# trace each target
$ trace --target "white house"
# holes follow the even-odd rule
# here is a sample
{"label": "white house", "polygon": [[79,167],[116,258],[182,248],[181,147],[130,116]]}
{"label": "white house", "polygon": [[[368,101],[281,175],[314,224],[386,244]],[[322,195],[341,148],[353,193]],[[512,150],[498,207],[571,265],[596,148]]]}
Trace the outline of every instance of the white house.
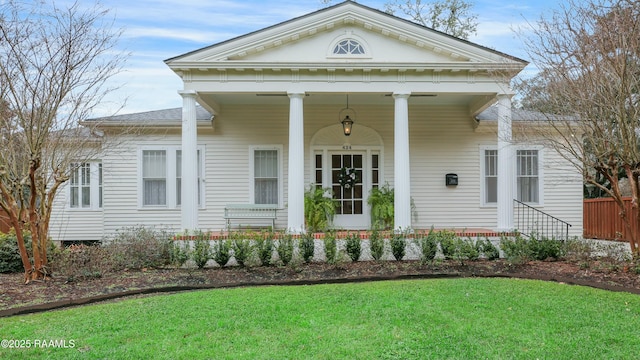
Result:
{"label": "white house", "polygon": [[[183,80],[183,108],[117,116],[99,120],[108,135],[122,137],[123,145],[115,152],[105,152],[100,160],[84,164],[57,199],[50,234],[56,240],[95,240],[122,227],[139,224],[165,226],[178,231],[185,229],[219,230],[225,227],[224,211],[227,204],[271,204],[277,207],[276,227],[295,232],[304,230],[304,192],[312,183],[333,189],[341,208],[334,222],[337,228],[364,229],[371,227],[367,197],[371,188],[388,183],[395,189],[395,228],[455,228],[514,229],[514,198],[572,224],[571,235],[582,235],[582,179],[550,149],[534,144],[524,145],[512,139],[512,128],[518,125],[529,126],[518,111],[512,111],[509,81],[527,65],[527,61],[433,30],[351,1],[347,1],[291,20],[164,61]],[[354,187],[347,189],[336,180],[342,168],[354,169],[360,176]],[[142,135],[119,135],[119,128],[133,124],[142,126]],[[346,136],[342,121],[348,115],[353,122],[350,135]],[[447,174],[457,175],[457,185],[446,183]],[[412,198],[417,216],[412,216]]]}

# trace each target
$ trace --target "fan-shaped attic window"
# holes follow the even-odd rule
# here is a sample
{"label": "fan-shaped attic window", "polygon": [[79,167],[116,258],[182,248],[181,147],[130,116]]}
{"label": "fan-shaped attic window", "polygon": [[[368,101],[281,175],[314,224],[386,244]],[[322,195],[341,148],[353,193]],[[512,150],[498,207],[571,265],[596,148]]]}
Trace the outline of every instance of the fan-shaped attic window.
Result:
{"label": "fan-shaped attic window", "polygon": [[334,47],[333,54],[336,55],[364,55],[365,53],[364,47],[357,41],[353,39],[347,39],[341,41]]}

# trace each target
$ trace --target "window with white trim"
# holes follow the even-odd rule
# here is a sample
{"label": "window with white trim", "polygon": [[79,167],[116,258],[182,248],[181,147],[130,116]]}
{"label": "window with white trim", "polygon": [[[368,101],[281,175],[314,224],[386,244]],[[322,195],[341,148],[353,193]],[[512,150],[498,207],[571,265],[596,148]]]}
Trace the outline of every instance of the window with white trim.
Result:
{"label": "window with white trim", "polygon": [[498,161],[497,150],[493,149],[484,150],[484,174],[483,179],[484,183],[483,200],[484,204],[493,204],[497,203],[497,179],[498,171],[497,173]]}
{"label": "window with white trim", "polygon": [[[180,146],[168,146],[159,148],[146,147],[140,150],[140,205],[143,207],[153,207],[176,208],[181,205],[182,165],[182,154]],[[197,153],[198,179],[198,203],[201,208],[204,203],[204,161],[203,157],[204,151],[204,147],[198,147]]]}
{"label": "window with white trim", "polygon": [[82,163],[75,163],[71,164],[71,170],[69,184],[69,207],[73,209],[90,209],[94,210],[102,208],[102,163],[98,162],[86,162]]}
{"label": "window with white trim", "polygon": [[167,206],[167,150],[143,150],[142,155],[142,172],[143,194],[143,206]]}
{"label": "window with white trim", "polygon": [[282,151],[282,146],[252,146],[250,149],[250,161],[251,201],[255,204],[271,204],[281,206],[283,202],[282,189],[282,161],[281,157]]}
{"label": "window with white trim", "polygon": [[539,203],[539,165],[538,150],[517,150],[517,177],[516,198],[522,202],[531,203]]}
{"label": "window with white trim", "polygon": [[[541,153],[540,149],[518,149],[516,152],[516,181],[515,196],[517,200],[528,203],[537,204],[541,203],[542,186],[541,173],[540,174]],[[493,205],[497,204],[498,185],[498,151],[494,148],[483,148],[482,150],[482,205]]]}

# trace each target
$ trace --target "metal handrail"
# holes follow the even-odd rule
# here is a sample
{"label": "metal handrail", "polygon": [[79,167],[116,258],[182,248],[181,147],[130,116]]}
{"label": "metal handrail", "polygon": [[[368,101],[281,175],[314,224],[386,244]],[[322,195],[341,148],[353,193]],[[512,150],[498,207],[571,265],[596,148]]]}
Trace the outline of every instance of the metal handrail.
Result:
{"label": "metal handrail", "polygon": [[569,229],[572,225],[567,222],[546,213],[521,201],[513,199],[516,209],[515,213],[516,217],[515,222],[516,230],[528,237],[534,236],[541,238],[561,240],[569,240]]}

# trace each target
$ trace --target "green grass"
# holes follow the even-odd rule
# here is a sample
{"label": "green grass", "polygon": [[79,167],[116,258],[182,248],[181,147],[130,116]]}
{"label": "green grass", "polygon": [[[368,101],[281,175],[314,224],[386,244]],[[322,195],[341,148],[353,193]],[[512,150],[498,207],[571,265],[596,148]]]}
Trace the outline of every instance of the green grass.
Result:
{"label": "green grass", "polygon": [[1,359],[75,358],[84,359],[300,359],[305,358],[328,359],[479,359],[633,359],[640,354],[638,331],[640,327],[640,296],[539,281],[500,279],[455,279],[451,280],[423,280],[311,286],[243,288],[200,291],[142,298],[31,315],[0,319],[0,339],[16,339],[75,340],[75,349],[0,349]]}

